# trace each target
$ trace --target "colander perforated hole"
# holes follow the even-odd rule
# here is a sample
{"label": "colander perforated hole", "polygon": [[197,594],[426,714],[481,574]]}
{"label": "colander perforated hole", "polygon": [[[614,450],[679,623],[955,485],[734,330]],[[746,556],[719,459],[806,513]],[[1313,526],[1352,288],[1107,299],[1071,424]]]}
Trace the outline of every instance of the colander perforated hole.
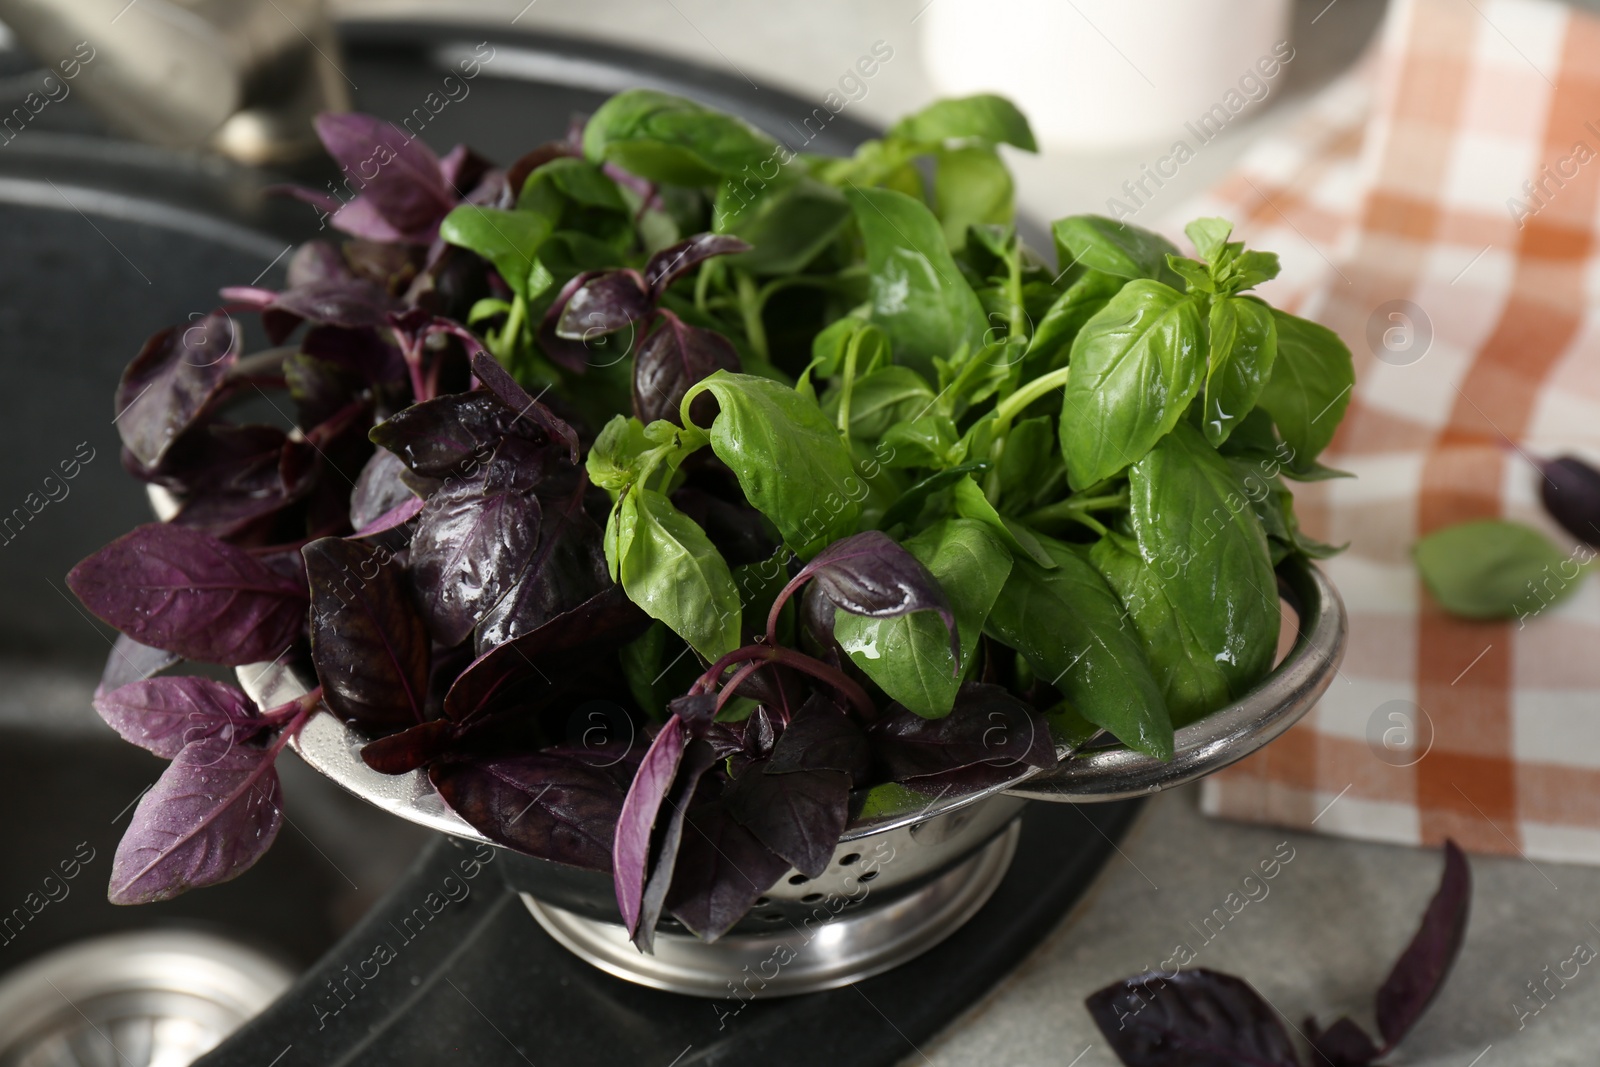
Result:
{"label": "colander perforated hole", "polygon": [[808,904],[815,903],[821,901],[824,895],[818,892],[812,892],[801,897],[801,902]]}
{"label": "colander perforated hole", "polygon": [[771,923],[779,923],[784,921],[784,916],[778,912],[768,912],[760,915],[759,918],[763,921]]}
{"label": "colander perforated hole", "polygon": [[850,866],[858,862],[861,857],[859,853],[850,853],[841,858],[839,862],[841,866]]}
{"label": "colander perforated hole", "polygon": [[866,872],[859,876],[859,882],[866,883],[871,881],[878,877],[880,872],[876,870]]}
{"label": "colander perforated hole", "polygon": [[788,884],[795,886],[805,885],[809,880],[805,875],[797,874],[792,876],[788,880]]}
{"label": "colander perforated hole", "polygon": [[754,907],[761,907],[770,903],[770,898],[763,896],[756,900]]}

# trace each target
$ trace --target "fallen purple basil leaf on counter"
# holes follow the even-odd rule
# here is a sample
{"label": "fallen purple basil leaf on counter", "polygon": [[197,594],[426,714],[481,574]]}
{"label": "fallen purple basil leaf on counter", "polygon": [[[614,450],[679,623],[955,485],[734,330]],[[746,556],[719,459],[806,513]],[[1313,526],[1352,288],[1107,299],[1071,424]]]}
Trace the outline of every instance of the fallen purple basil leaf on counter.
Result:
{"label": "fallen purple basil leaf on counter", "polygon": [[[1202,967],[1165,974],[1157,970],[1125,979],[1092,993],[1085,1001],[1089,1013],[1121,1061],[1129,1067],[1302,1067],[1280,1012],[1243,979]],[[1453,840],[1445,841],[1441,881],[1415,933],[1375,996],[1375,1016],[1384,1042],[1380,1047],[1355,1021],[1343,1016],[1325,1030],[1309,1017],[1301,1029],[1312,1045],[1312,1064],[1330,1067],[1369,1067],[1395,1049],[1437,996],[1462,946],[1470,911],[1472,874],[1465,856]]]}

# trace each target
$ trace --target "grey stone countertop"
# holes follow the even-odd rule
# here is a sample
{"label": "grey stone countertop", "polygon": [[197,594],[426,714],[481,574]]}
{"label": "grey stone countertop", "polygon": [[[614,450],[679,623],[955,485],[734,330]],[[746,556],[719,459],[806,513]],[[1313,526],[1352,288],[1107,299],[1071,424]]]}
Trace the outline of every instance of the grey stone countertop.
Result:
{"label": "grey stone countertop", "polygon": [[[1436,853],[1214,821],[1198,814],[1194,789],[1184,788],[1152,800],[1089,894],[1013,975],[933,1041],[907,1052],[905,1063],[937,1067],[1105,1067],[1118,1062],[1082,1007],[1089,991],[1168,959],[1181,941],[1194,951],[1193,964],[1235,973],[1249,981],[1296,1026],[1310,1013],[1325,1025],[1347,1012],[1371,1031],[1371,997],[1411,934],[1437,882],[1442,858]],[[719,0],[517,0],[439,5],[388,0],[342,0],[340,13],[471,16],[672,53],[820,100],[845,69],[880,39],[895,48],[895,58],[872,80],[858,117],[885,124],[937,95],[921,61],[915,18],[929,0],[815,0],[803,5],[750,4]],[[1518,1015],[1535,1005],[1526,984],[1560,968],[1580,942],[1600,948],[1600,869],[1531,864],[1519,859],[1475,858],[1475,903],[1464,951],[1440,998],[1389,1062],[1434,1067],[1593,1065],[1600,978],[1585,967],[1535,1015]],[[1215,181],[1260,134],[1291,121],[1306,99],[1354,60],[1382,17],[1384,0],[1304,0],[1297,4],[1293,41],[1298,55],[1277,97],[1212,142],[1163,189],[1157,213],[1171,212]],[[1039,157],[1012,152],[1023,210],[1037,219],[1097,210],[1149,161],[1151,148],[1093,156],[1047,148]],[[1221,924],[1204,922],[1262,861],[1288,855],[1266,893]]]}

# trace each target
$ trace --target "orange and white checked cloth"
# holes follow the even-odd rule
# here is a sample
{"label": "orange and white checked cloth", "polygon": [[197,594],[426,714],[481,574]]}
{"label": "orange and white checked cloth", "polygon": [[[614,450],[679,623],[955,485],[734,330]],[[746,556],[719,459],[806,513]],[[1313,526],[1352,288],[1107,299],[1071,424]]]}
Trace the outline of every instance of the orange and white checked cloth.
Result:
{"label": "orange and white checked cloth", "polygon": [[1600,461],[1600,20],[1546,0],[1397,0],[1368,63],[1324,94],[1292,132],[1256,144],[1233,175],[1187,213],[1232,217],[1244,241],[1282,253],[1286,271],[1264,295],[1338,331],[1356,356],[1353,404],[1325,461],[1359,477],[1296,487],[1297,508],[1310,533],[1351,549],[1324,565],[1350,610],[1351,641],[1341,673],[1317,708],[1279,741],[1204,784],[1201,803],[1208,814],[1428,847],[1449,836],[1471,850],[1600,864],[1600,578],[1591,575],[1574,597],[1526,624],[1466,622],[1445,616],[1425,595],[1408,554],[1417,537],[1465,519],[1498,516],[1531,522],[1568,548],[1575,542],[1541,512],[1531,455],[1575,454]]}

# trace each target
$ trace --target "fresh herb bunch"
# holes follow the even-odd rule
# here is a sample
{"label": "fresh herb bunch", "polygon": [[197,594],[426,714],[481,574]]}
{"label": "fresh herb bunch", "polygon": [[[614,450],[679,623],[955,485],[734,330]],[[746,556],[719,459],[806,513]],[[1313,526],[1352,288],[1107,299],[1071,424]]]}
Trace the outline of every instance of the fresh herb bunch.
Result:
{"label": "fresh herb bunch", "polygon": [[[123,735],[175,761],[137,811],[113,870],[112,900],[137,903],[234,877],[269,845],[279,820],[272,760],[318,701],[371,736],[364,759],[388,774],[424,768],[446,804],[494,841],[552,861],[613,874],[623,916],[641,946],[667,911],[706,939],[723,934],[783,872],[820,873],[849,818],[877,789],[937,791],[1006,781],[1102,729],[1141,753],[1170,757],[1175,729],[1246,693],[1270,668],[1280,625],[1275,563],[1330,551],[1300,534],[1282,477],[1315,478],[1352,384],[1350,354],[1330,332],[1245,294],[1278,272],[1275,256],[1243,249],[1220,219],[1193,223],[1194,259],[1155,234],[1097,217],[1064,218],[1053,227],[1059,271],[1018,241],[1002,144],[1033,150],[1026,120],[1002,98],[982,96],[933,104],[843,160],[798,155],[738,119],[642,89],[618,94],[570,133],[500,170],[459,147],[442,159],[375,118],[327,115],[318,128],[332,157],[363,179],[350,201],[303,191],[352,241],[303,245],[282,292],[231,288],[203,331],[159,333],[133,361],[117,394],[127,467],[177,502],[170,521],[139,528],[78,566],[68,580],[89,609],[122,631],[96,705]],[[155,675],[181,657],[238,666],[308,655],[321,687],[294,706],[261,710],[231,686]],[[297,430],[228,422],[234,399],[287,389]],[[244,357],[239,311],[256,312],[271,348]]]}

